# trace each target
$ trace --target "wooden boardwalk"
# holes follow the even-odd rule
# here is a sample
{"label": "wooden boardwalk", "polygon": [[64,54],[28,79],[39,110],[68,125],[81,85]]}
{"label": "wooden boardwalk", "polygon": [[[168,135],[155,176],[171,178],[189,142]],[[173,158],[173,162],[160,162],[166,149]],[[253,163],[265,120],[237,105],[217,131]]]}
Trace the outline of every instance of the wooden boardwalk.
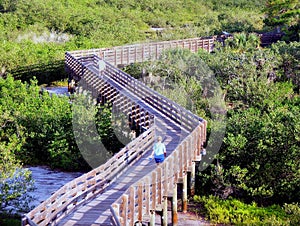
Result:
{"label": "wooden boardwalk", "polygon": [[[114,181],[103,193],[98,195],[95,199],[79,208],[73,213],[69,215],[58,224],[59,225],[69,226],[70,225],[112,225],[110,207],[129,187],[135,183],[141,178],[146,175],[153,170],[156,166],[154,160],[148,161],[152,151],[149,149],[135,164],[131,166]],[[159,120],[158,118],[157,122],[161,127],[159,128],[165,128],[164,131],[158,133],[165,133],[164,141],[166,145],[167,155],[170,155],[173,150],[174,150],[176,145],[181,139],[187,135],[186,133],[174,128],[179,127],[176,125],[171,124],[173,123],[166,124],[164,120]]]}
{"label": "wooden boardwalk", "polygon": [[[187,212],[188,190],[192,192],[194,188],[195,168],[196,163],[200,161],[203,153],[203,146],[206,141],[206,121],[149,88],[144,84],[118,69],[118,66],[122,66],[137,62],[141,62],[158,59],[163,51],[169,48],[183,48],[195,52],[201,49],[212,52],[217,36],[205,38],[197,38],[138,44],[99,49],[81,50],[66,53],[66,69],[70,79],[75,79],[80,89],[91,91],[92,97],[101,104],[108,103],[118,112],[124,114],[131,130],[138,132],[138,136],[112,157],[100,166],[96,165],[94,169],[68,183],[63,186],[42,203],[23,217],[21,226],[26,225],[34,226],[59,225],[63,226],[78,225],[86,226],[93,225],[107,225],[130,226],[148,224],[152,226],[161,225],[186,225],[178,221],[177,198],[182,199],[182,212]],[[162,136],[167,150],[168,157],[158,167],[154,162],[149,160],[155,139],[158,135]],[[188,183],[188,174],[190,179]]]}
{"label": "wooden boardwalk", "polygon": [[[72,213],[59,222],[59,226],[83,225],[81,226],[92,225],[94,226],[99,225],[112,225],[110,207],[117,199],[119,199],[126,190],[140,179],[157,167],[154,160],[149,160],[152,152],[150,147],[139,160],[129,167],[121,174],[116,179],[113,183],[94,199],[78,208]],[[157,129],[155,134],[163,136],[163,141],[166,145],[167,155],[170,155],[175,149],[184,137],[185,138],[189,133],[183,129],[177,124],[172,121],[156,110],[148,104],[141,100],[138,100],[140,107],[147,110],[150,114],[155,116],[155,122]],[[136,99],[135,95],[112,79],[105,77],[106,82],[107,82],[120,91],[126,92],[126,96],[132,99]],[[99,68],[96,64],[90,61],[85,61],[84,65],[95,74],[100,76]],[[105,72],[104,74],[101,76],[105,76]]]}
{"label": "wooden boardwalk", "polygon": [[[206,121],[157,93],[129,75],[116,68],[116,66],[158,58],[163,51],[168,48],[187,48],[194,52],[201,48],[211,51],[214,39],[197,39],[177,40],[168,42],[152,43],[144,45],[133,45],[108,49],[77,51],[66,53],[66,68],[71,77],[77,81],[79,85],[78,90],[88,89],[93,97],[99,99],[101,103],[108,102],[117,110],[126,115],[130,123],[134,126],[135,130],[143,129],[141,134],[124,148],[105,163],[65,185],[32,211],[24,216],[21,225],[62,225],[66,226],[73,225],[134,225],[138,222],[147,222],[155,226],[155,213],[159,214],[162,219],[168,219],[168,200],[177,204],[177,184],[182,184],[182,192],[183,210],[186,211],[187,205],[187,173],[191,174],[192,179],[195,174],[195,162],[201,160],[201,151],[206,138]],[[162,136],[167,150],[167,159],[157,167],[154,160],[149,160],[155,139],[158,135]],[[177,206],[172,203],[172,224],[177,226]],[[167,225],[167,220],[163,220],[163,225]],[[104,64],[104,68],[100,68],[100,64]]]}

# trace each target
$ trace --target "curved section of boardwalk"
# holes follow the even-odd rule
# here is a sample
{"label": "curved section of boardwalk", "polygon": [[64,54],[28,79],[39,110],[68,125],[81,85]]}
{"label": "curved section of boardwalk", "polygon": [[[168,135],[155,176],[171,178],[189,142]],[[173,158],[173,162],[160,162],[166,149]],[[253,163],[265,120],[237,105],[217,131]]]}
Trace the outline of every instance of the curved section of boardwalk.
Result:
{"label": "curved section of boardwalk", "polygon": [[[101,166],[65,185],[48,199],[29,213],[25,215],[22,221],[22,225],[120,225],[133,225],[140,223],[147,222],[151,225],[155,225],[155,213],[159,213],[163,218],[167,220],[168,204],[168,199],[177,204],[177,184],[183,184],[182,192],[183,208],[186,209],[187,199],[187,175],[189,171],[193,177],[195,169],[195,162],[201,160],[201,150],[206,137],[206,121],[197,116],[152,90],[136,79],[116,68],[117,65],[121,65],[155,59],[167,48],[187,48],[194,52],[201,48],[211,51],[213,47],[214,38],[204,39],[192,39],[153,43],[141,44],[103,49],[70,52],[66,53],[66,69],[70,76],[78,82],[80,90],[87,89],[91,92],[94,99],[101,103],[110,103],[115,111],[122,112],[137,131],[141,134],[118,153]],[[161,135],[166,146],[168,158],[158,168],[153,160],[149,161],[152,146],[157,135]],[[177,225],[177,207],[172,204],[172,224]]]}
{"label": "curved section of boardwalk", "polygon": [[[67,226],[72,225],[112,225],[111,218],[110,206],[118,199],[123,195],[127,189],[157,167],[153,160],[149,162],[149,158],[151,153],[151,148],[149,148],[141,158],[134,164],[126,169],[104,192],[99,195],[93,200],[85,205],[79,208],[73,213],[68,216],[58,224]],[[172,124],[168,126],[163,120],[157,120],[157,124],[161,124],[161,128],[165,127],[165,133],[164,140],[166,143],[167,153],[170,154],[174,149],[174,144],[178,143],[182,138],[186,136],[186,133],[181,133],[181,131],[175,130]]]}

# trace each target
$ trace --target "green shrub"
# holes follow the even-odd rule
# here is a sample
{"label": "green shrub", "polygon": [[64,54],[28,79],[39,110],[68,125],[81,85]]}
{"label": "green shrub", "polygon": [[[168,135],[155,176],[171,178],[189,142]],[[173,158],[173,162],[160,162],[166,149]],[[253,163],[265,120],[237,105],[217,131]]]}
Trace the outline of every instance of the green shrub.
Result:
{"label": "green shrub", "polygon": [[204,212],[209,220],[213,223],[231,224],[238,225],[296,225],[295,222],[299,223],[299,207],[296,205],[286,204],[283,209],[279,205],[274,205],[266,207],[258,207],[256,203],[246,204],[236,199],[231,199],[223,200],[211,195],[212,196],[204,196],[202,197],[198,196],[194,196],[194,201],[202,204],[204,208]]}
{"label": "green shrub", "polygon": [[284,210],[289,217],[291,225],[295,226],[300,225],[300,207],[298,203],[293,203],[291,204],[284,204],[284,207],[283,205]]}

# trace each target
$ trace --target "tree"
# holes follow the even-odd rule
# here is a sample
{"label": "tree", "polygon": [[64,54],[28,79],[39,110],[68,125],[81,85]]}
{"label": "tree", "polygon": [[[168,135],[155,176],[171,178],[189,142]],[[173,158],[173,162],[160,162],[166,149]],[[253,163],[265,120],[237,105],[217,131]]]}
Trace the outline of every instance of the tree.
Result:
{"label": "tree", "polygon": [[7,111],[1,104],[0,107],[0,176],[0,213],[7,212],[12,212],[17,213],[31,210],[29,204],[32,199],[28,192],[33,190],[34,186],[30,171],[21,168],[20,162],[16,159],[15,154],[22,146],[24,139],[23,134],[23,130],[16,121]]}
{"label": "tree", "polygon": [[300,12],[300,4],[298,0],[268,0],[266,6],[265,10],[266,14],[266,17],[264,21],[267,26],[276,27],[281,27],[288,37],[289,36],[290,36],[289,40],[294,40],[299,41],[300,20],[299,16]]}
{"label": "tree", "polygon": [[281,26],[285,25],[287,26],[291,26],[295,25],[299,23],[299,10],[300,5],[299,1],[295,0],[268,0],[266,4],[266,16],[267,16],[265,20],[266,25],[273,26]]}

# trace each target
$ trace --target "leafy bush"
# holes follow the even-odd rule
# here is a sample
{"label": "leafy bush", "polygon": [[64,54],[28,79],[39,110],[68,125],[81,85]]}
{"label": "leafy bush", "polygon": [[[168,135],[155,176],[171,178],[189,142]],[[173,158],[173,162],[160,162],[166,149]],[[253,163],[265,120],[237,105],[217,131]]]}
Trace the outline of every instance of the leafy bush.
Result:
{"label": "leafy bush", "polygon": [[[207,197],[194,196],[194,201],[202,204],[204,208],[204,212],[208,218],[212,223],[216,223],[240,225],[297,225],[296,216],[292,214],[288,215],[284,209],[277,205],[273,205],[268,207],[258,207],[256,203],[246,204],[238,200],[234,199],[222,200],[212,195]],[[292,210],[291,205],[286,204],[285,208],[287,209],[289,206]],[[299,212],[299,206],[298,209]]]}
{"label": "leafy bush", "polygon": [[296,226],[300,224],[300,207],[298,203],[287,204],[285,203],[283,207],[290,220],[291,225],[292,225]]}
{"label": "leafy bush", "polygon": [[16,156],[16,152],[20,151],[24,142],[24,128],[18,124],[17,120],[13,117],[3,104],[2,99],[6,98],[6,93],[4,87],[1,86],[1,80],[0,83],[0,99],[0,128],[1,126],[0,135],[0,214],[9,212],[16,213],[20,211],[28,211],[30,207],[29,208],[29,203],[33,197],[27,195],[27,192],[34,189],[33,183],[30,172],[21,168],[21,165]]}
{"label": "leafy bush", "polygon": [[[78,148],[73,132],[73,124],[74,110],[71,105],[69,97],[65,96],[50,95],[47,91],[42,92],[35,79],[28,83],[24,83],[9,76],[6,79],[0,78],[0,109],[3,113],[2,116],[5,124],[3,136],[3,139],[14,139],[17,147],[10,150],[20,160],[25,164],[36,165],[45,164],[55,168],[59,168],[67,170],[88,170],[90,167],[83,158],[82,154]],[[95,140],[101,140],[110,152],[118,152],[122,146],[114,135],[111,122],[111,110],[107,107],[98,108],[91,104],[88,111],[80,112],[85,116],[82,118],[87,118],[88,114],[92,117],[92,122],[97,124],[98,128],[97,134],[91,137]],[[85,121],[79,120],[75,122],[81,124],[81,128],[86,128]],[[19,131],[22,127],[22,133]]]}

